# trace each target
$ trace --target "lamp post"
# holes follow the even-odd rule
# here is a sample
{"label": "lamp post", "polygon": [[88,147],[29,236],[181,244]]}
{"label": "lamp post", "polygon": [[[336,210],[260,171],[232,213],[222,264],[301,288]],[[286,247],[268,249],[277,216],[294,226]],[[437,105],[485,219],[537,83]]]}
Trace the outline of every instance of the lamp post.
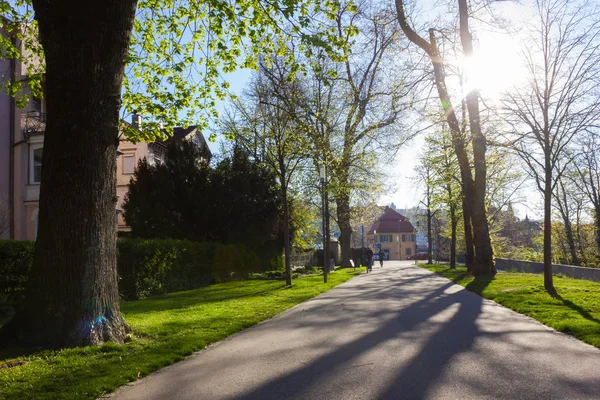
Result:
{"label": "lamp post", "polygon": [[329,266],[329,249],[328,226],[327,222],[328,216],[327,217],[326,184],[326,169],[325,165],[321,165],[319,169],[319,174],[321,186],[322,200],[322,216],[323,238],[323,263],[324,283],[327,283],[327,279]]}

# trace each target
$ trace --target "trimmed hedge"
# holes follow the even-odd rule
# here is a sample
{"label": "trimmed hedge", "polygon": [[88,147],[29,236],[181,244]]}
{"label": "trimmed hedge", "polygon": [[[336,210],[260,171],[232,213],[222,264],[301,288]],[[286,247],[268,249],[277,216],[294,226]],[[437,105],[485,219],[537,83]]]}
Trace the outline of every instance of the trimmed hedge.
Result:
{"label": "trimmed hedge", "polygon": [[125,239],[118,241],[118,259],[119,289],[123,298],[130,300],[141,298],[151,295],[194,289],[214,282],[213,271],[213,261],[215,250],[220,244],[211,242],[201,243],[184,240],[166,239]]}
{"label": "trimmed hedge", "polygon": [[0,304],[5,303],[11,304],[20,302],[22,298],[29,271],[33,262],[34,242],[26,241],[0,240]]}
{"label": "trimmed hedge", "polygon": [[[272,256],[263,250],[263,258],[245,244],[224,244],[213,242],[195,242],[186,240],[164,239],[119,239],[118,244],[118,258],[119,290],[123,299],[132,300],[152,295],[193,289],[214,283],[236,280],[248,279],[251,274],[273,269],[279,266],[279,260],[268,259]],[[28,241],[0,240],[0,304],[5,303],[14,305],[21,301],[27,279],[33,260],[34,242]]]}

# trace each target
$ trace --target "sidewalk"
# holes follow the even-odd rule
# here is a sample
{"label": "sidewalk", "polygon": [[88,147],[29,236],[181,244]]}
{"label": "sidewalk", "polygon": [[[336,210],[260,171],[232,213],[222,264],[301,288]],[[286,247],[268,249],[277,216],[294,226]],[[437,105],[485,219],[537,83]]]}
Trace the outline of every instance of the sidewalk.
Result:
{"label": "sidewalk", "polygon": [[194,355],[186,360],[121,389],[111,399],[418,399],[600,399],[600,350],[571,338],[465,290],[460,286],[409,263],[387,261],[383,269],[375,266],[372,274],[363,274],[328,292]]}

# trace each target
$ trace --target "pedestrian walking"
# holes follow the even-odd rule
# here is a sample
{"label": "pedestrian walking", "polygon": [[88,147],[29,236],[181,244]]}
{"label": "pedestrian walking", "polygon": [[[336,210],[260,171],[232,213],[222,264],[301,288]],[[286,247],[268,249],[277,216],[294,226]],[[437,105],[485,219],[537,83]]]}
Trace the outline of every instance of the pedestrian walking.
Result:
{"label": "pedestrian walking", "polygon": [[383,267],[383,262],[385,257],[385,253],[382,248],[381,250],[380,248],[378,255],[379,260],[380,264],[380,267]]}
{"label": "pedestrian walking", "polygon": [[374,255],[373,251],[369,248],[367,248],[367,249],[365,252],[365,260],[367,268],[367,273],[371,271],[372,269],[372,267]]}

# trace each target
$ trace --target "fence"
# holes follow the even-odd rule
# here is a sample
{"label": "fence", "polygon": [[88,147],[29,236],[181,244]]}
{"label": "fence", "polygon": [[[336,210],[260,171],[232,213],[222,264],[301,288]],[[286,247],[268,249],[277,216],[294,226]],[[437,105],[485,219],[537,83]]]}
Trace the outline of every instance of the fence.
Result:
{"label": "fence", "polygon": [[[553,274],[562,274],[571,278],[600,282],[600,268],[590,268],[557,264],[552,264],[552,270]],[[544,270],[543,263],[499,258],[495,258],[497,270],[507,271],[522,272],[542,274]]]}

